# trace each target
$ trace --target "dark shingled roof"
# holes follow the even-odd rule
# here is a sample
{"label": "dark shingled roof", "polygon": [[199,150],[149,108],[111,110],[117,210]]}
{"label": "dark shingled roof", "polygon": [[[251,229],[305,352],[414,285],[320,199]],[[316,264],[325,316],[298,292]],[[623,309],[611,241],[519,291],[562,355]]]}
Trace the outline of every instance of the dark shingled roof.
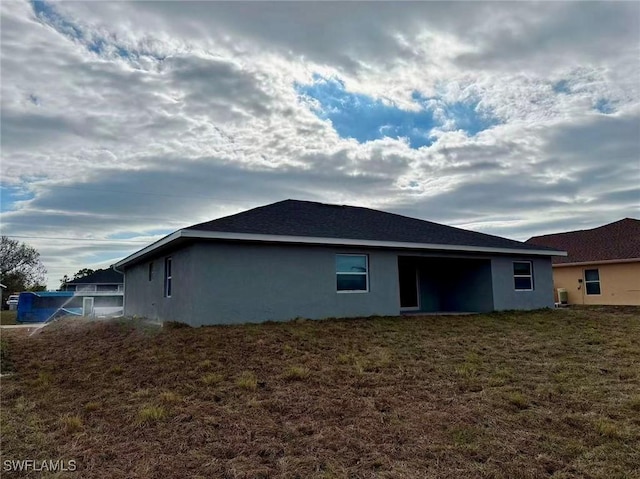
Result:
{"label": "dark shingled roof", "polygon": [[91,274],[80,278],[69,281],[67,284],[119,284],[123,283],[123,275],[120,273],[110,268],[108,269],[102,269],[98,270]]}
{"label": "dark shingled roof", "polygon": [[256,208],[237,214],[191,226],[185,229],[190,230],[255,234],[331,238],[420,243],[497,248],[541,250],[550,249],[517,241],[390,213],[366,208],[295,200],[286,200]]}
{"label": "dark shingled roof", "polygon": [[529,245],[544,246],[567,251],[569,256],[553,258],[553,264],[589,262],[640,258],[640,219],[626,218],[615,222],[595,228],[533,237],[526,241]]}

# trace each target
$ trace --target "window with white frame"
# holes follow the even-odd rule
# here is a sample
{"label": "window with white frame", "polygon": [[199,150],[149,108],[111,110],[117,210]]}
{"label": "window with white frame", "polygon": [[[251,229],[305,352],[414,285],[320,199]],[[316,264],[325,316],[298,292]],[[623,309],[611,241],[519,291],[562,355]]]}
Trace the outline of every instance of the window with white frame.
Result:
{"label": "window with white frame", "polygon": [[518,261],[513,263],[514,286],[516,291],[530,291],[534,289],[533,277],[532,270],[532,261]]}
{"label": "window with white frame", "polygon": [[336,254],[336,276],[337,292],[368,292],[369,288],[368,271],[368,256],[360,254]]}
{"label": "window with white frame", "polygon": [[164,297],[171,297],[172,293],[172,257],[165,257],[164,284]]}
{"label": "window with white frame", "polygon": [[587,295],[600,295],[601,291],[599,273],[599,269],[585,269],[584,274],[585,290]]}

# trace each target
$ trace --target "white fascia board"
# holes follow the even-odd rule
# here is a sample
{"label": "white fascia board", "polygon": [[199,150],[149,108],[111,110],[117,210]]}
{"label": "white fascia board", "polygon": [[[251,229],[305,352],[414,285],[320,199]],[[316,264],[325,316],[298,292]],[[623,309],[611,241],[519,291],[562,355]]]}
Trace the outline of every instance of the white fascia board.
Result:
{"label": "white fascia board", "polygon": [[187,230],[183,236],[192,238],[249,241],[260,241],[267,242],[313,244],[324,245],[362,246],[388,248],[409,249],[443,250],[490,253],[519,254],[554,256],[567,256],[566,251],[534,250],[511,248],[501,248],[455,245],[388,241],[316,237],[233,233]]}
{"label": "white fascia board", "polygon": [[511,248],[499,248],[442,244],[420,243],[389,241],[318,237],[254,234],[183,230],[183,237],[206,239],[213,239],[247,241],[255,241],[288,243],[340,245],[347,246],[363,246],[389,248],[412,249],[443,250],[494,253],[542,255],[549,256],[567,256],[565,251],[534,250]]}
{"label": "white fascia board", "polygon": [[151,252],[176,240],[180,238],[183,230],[179,230],[171,234],[132,254],[121,260],[114,265],[116,268],[120,268],[144,255]]}
{"label": "white fascia board", "polygon": [[180,230],[164,238],[116,263],[116,267],[120,267],[156,249],[166,245],[180,238],[262,242],[279,243],[348,246],[405,249],[439,250],[504,254],[512,254],[538,256],[568,256],[566,251],[487,247],[441,244],[403,242],[319,237],[255,234],[224,232],[193,230]]}

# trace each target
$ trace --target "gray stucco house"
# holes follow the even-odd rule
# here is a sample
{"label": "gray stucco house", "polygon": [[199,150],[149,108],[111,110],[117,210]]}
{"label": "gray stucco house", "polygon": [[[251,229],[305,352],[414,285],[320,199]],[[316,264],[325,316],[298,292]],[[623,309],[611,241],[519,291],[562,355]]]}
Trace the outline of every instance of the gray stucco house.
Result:
{"label": "gray stucco house", "polygon": [[554,306],[551,257],[567,253],[503,238],[366,208],[292,200],[286,200],[179,230],[118,262],[115,267],[125,274],[125,313],[163,321],[174,320],[195,326],[303,318],[352,317],[376,315],[396,315],[406,312],[486,312],[495,310],[544,308]]}
{"label": "gray stucco house", "polygon": [[110,268],[108,269],[99,269],[88,275],[77,279],[71,280],[63,284],[61,290],[66,291],[91,292],[123,292],[124,286],[124,275]]}

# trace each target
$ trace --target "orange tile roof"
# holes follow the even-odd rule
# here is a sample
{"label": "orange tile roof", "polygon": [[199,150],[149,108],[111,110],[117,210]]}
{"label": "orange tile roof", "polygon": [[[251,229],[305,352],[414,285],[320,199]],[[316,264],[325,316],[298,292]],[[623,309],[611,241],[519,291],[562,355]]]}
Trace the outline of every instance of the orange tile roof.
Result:
{"label": "orange tile roof", "polygon": [[553,264],[591,262],[601,261],[622,260],[640,258],[640,219],[626,218],[615,222],[591,229],[544,235],[530,238],[526,243],[533,245],[550,247],[559,250],[564,250],[568,252],[568,257],[553,257]]}

